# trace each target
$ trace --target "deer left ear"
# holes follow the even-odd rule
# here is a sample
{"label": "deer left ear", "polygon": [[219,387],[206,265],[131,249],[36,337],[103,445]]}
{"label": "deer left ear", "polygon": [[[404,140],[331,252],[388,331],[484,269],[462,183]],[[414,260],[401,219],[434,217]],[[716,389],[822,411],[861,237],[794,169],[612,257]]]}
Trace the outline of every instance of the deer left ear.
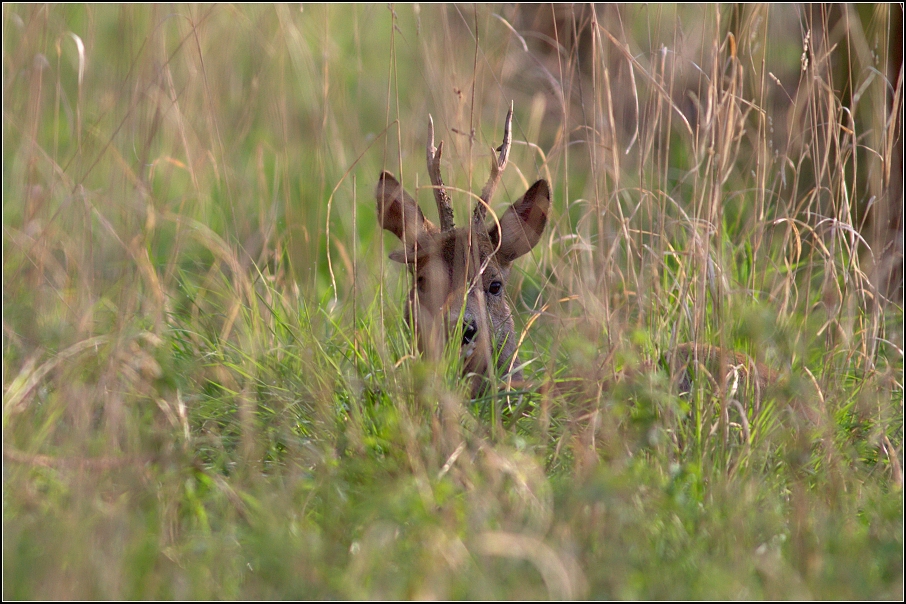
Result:
{"label": "deer left ear", "polygon": [[550,205],[550,188],[546,180],[541,179],[532,185],[524,196],[510,206],[500,219],[499,223],[492,226],[489,230],[489,237],[495,246],[499,244],[498,256],[502,263],[509,263],[532,250],[540,240],[546,226]]}

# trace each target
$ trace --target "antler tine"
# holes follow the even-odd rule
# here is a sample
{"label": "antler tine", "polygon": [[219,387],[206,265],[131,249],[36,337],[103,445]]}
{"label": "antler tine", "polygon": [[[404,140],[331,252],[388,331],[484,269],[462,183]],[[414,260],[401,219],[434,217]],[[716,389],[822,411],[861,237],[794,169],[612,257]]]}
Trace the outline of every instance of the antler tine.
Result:
{"label": "antler tine", "polygon": [[440,163],[443,147],[443,140],[436,149],[434,145],[434,126],[432,117],[429,113],[428,136],[428,141],[426,149],[427,166],[438,210],[441,231],[449,231],[455,228],[453,210],[440,173]]}
{"label": "antler tine", "polygon": [[513,101],[512,101],[505,120],[505,127],[503,141],[502,145],[492,152],[491,173],[474,211],[473,218],[474,223],[483,223],[492,197],[499,182],[502,173],[507,165],[512,136]]}

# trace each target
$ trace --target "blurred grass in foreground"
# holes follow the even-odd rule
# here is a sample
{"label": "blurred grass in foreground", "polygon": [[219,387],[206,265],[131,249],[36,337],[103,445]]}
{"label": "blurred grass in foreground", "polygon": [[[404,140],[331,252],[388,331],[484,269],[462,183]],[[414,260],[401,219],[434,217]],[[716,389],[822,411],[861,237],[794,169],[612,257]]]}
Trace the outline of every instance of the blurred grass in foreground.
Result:
{"label": "blurred grass in foreground", "polygon": [[[903,599],[902,7],[894,5],[563,6],[108,6],[3,4],[3,531],[4,599],[592,598],[597,599]],[[480,188],[510,100],[516,101],[515,143],[500,197],[514,195],[540,174],[555,185],[552,222],[541,245],[517,266],[508,284],[533,382],[563,386],[469,403],[455,361],[435,368],[415,356],[401,313],[407,276],[385,257],[396,243],[376,227],[372,189],[382,168],[398,173],[410,191],[428,182],[423,151],[428,112],[445,142],[445,179],[460,190]],[[680,395],[674,351],[681,342],[718,345],[769,366],[778,378],[765,389],[694,363],[692,394]],[[461,217],[471,202],[462,193],[453,199]]]}

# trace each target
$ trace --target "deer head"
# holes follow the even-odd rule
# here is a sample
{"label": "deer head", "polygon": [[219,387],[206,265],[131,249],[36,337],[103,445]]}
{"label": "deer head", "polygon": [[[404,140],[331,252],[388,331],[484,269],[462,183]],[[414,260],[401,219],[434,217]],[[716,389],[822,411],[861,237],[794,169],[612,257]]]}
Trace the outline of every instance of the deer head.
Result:
{"label": "deer head", "polygon": [[[452,338],[460,339],[465,372],[472,375],[472,395],[480,394],[493,367],[509,371],[518,365],[515,354],[517,343],[511,310],[505,297],[505,288],[513,262],[537,245],[545,228],[550,205],[550,189],[546,180],[538,180],[497,219],[486,220],[489,204],[507,162],[511,139],[512,107],[506,117],[504,143],[494,152],[490,177],[483,190],[468,226],[455,228],[450,201],[440,175],[440,162],[443,146],[434,147],[433,121],[429,115],[427,162],[441,224],[436,226],[426,218],[416,202],[390,173],[382,172],[375,190],[379,222],[402,241],[403,249],[390,254],[390,259],[407,265],[414,279],[405,315],[415,332],[421,352],[438,360],[445,342]],[[515,380],[520,378],[518,370],[512,373]]]}

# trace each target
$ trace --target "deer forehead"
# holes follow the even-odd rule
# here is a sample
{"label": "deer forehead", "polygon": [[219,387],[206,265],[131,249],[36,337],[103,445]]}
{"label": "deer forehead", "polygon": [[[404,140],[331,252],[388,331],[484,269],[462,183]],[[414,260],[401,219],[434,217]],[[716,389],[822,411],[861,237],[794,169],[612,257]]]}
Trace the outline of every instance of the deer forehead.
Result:
{"label": "deer forehead", "polygon": [[461,228],[451,232],[427,234],[419,239],[415,262],[410,265],[413,269],[416,275],[438,280],[445,278],[452,283],[460,283],[473,281],[480,271],[483,280],[504,278],[507,271],[500,264],[495,255],[496,248],[484,230]]}

